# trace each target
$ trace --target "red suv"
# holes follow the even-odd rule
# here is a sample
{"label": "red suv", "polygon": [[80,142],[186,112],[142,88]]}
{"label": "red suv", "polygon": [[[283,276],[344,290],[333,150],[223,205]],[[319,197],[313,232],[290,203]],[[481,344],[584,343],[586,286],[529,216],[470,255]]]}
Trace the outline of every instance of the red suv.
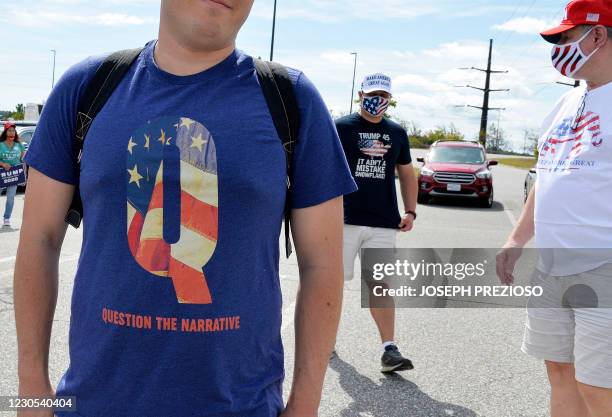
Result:
{"label": "red suv", "polygon": [[458,197],[478,199],[480,206],[488,208],[492,207],[494,195],[492,174],[488,167],[498,165],[497,161],[486,159],[486,153],[484,147],[477,142],[457,141],[438,141],[431,146],[426,158],[416,158],[425,165],[420,168],[418,202],[425,205],[431,197]]}

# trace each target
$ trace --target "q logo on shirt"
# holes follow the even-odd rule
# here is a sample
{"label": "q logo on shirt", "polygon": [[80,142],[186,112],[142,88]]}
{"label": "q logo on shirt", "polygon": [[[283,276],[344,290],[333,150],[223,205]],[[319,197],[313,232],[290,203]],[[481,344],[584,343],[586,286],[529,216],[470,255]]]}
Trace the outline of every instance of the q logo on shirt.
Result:
{"label": "q logo on shirt", "polygon": [[135,132],[127,143],[127,237],[131,254],[139,265],[151,274],[172,279],[178,302],[190,304],[212,304],[212,297],[202,269],[213,255],[218,239],[218,189],[216,149],[212,136],[203,125],[189,118],[170,118],[166,117],[149,123]]}

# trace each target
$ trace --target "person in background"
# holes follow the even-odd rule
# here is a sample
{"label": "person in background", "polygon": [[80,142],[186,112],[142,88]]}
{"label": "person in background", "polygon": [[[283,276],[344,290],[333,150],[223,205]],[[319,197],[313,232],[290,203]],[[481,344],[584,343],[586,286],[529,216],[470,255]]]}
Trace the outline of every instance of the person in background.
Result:
{"label": "person in background", "polygon": [[[359,94],[361,106],[360,111],[337,120],[336,125],[349,166],[358,186],[358,191],[344,197],[344,239],[343,254],[345,280],[352,280],[354,273],[354,263],[362,248],[395,248],[397,231],[406,232],[412,230],[416,216],[418,185],[412,162],[407,132],[401,126],[385,117],[391,98],[391,77],[378,73],[365,76]],[[381,372],[385,373],[413,369],[413,363],[400,353],[395,341],[395,306],[392,297],[374,297],[370,290],[370,312],[378,328],[382,344]],[[398,173],[404,209],[403,214],[399,214],[396,190],[396,172]]]}
{"label": "person in background", "polygon": [[[6,171],[10,170],[14,166],[22,163],[24,152],[24,146],[20,143],[18,134],[16,131],[16,125],[12,122],[6,122],[4,125],[4,129],[0,137],[0,167]],[[7,201],[6,202],[3,218],[3,227],[10,227],[11,223],[10,221],[14,205],[15,196],[17,191],[17,185],[12,185],[7,187],[6,192]]]}

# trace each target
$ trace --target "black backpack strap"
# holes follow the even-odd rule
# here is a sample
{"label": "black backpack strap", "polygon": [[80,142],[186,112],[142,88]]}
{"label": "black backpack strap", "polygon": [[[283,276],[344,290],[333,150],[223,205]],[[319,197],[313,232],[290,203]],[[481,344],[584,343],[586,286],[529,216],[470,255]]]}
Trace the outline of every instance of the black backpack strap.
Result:
{"label": "black backpack strap", "polygon": [[80,226],[83,215],[83,208],[80,193],[79,183],[80,165],[84,141],[93,120],[103,107],[113,92],[119,84],[133,63],[140,54],[143,48],[118,51],[108,56],[99,67],[79,100],[74,142],[76,183],[72,201],[65,220],[69,224],[76,228]]}
{"label": "black backpack strap", "polygon": [[290,227],[291,195],[293,184],[292,166],[293,152],[297,143],[300,126],[300,115],[293,85],[285,67],[277,63],[255,59],[255,66],[257,75],[276,129],[285,150],[287,164],[287,194],[284,211],[286,257],[291,256],[292,248],[290,237]]}

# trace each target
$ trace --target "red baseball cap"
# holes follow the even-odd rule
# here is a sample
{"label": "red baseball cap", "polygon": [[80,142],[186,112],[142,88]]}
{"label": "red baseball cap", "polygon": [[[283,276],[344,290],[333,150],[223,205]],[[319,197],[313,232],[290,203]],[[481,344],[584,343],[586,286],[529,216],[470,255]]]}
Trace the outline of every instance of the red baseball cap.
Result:
{"label": "red baseball cap", "polygon": [[11,127],[16,127],[16,124],[13,122],[8,121],[4,123],[4,130],[6,130],[10,128]]}
{"label": "red baseball cap", "polygon": [[573,0],[565,7],[565,15],[563,20],[560,25],[542,32],[541,35],[545,40],[551,43],[558,43],[561,37],[561,34],[578,26],[583,25],[603,25],[608,27],[612,27],[612,0]]}

